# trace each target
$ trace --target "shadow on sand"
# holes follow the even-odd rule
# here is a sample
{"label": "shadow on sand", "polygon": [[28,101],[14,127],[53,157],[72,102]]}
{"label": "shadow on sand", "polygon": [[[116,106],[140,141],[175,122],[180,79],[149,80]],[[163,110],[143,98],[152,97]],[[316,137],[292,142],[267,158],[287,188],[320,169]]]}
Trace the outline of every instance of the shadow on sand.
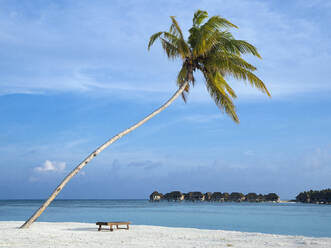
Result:
{"label": "shadow on sand", "polygon": [[62,230],[75,231],[89,231],[98,232],[98,228],[97,227],[93,228],[89,227],[85,227],[81,228],[67,228]]}

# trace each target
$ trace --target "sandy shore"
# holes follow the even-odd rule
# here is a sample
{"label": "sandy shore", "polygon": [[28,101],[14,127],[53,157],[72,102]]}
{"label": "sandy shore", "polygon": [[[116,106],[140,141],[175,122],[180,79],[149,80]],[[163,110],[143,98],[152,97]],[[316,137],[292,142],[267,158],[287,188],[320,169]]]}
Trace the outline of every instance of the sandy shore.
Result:
{"label": "sandy shore", "polygon": [[97,248],[102,247],[166,247],[236,247],[248,248],[283,247],[289,248],[294,247],[309,247],[324,248],[331,247],[331,238],[315,238],[298,236],[275,235],[256,233],[251,233],[216,230],[204,230],[188,228],[172,228],[153,226],[132,225],[129,230],[102,231],[98,232],[95,224],[79,223],[55,223],[39,222],[35,223],[28,229],[17,229],[23,222],[0,222],[0,247],[35,248],[58,247],[67,247],[71,248],[76,247],[82,248],[89,247]]}

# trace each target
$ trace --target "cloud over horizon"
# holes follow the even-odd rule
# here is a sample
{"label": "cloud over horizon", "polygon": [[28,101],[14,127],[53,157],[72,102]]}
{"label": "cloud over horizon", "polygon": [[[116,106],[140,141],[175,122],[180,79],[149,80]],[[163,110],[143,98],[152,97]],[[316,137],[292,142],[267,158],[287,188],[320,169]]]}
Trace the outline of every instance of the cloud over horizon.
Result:
{"label": "cloud over horizon", "polygon": [[43,163],[43,165],[35,167],[33,170],[36,172],[40,173],[55,172],[55,173],[64,172],[66,168],[66,163],[64,162],[59,162],[47,160]]}

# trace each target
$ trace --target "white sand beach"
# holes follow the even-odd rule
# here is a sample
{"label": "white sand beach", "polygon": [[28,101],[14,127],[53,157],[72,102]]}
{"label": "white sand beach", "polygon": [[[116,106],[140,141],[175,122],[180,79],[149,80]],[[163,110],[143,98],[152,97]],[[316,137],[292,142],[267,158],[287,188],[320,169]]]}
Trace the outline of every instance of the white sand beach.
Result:
{"label": "white sand beach", "polygon": [[300,236],[275,235],[258,233],[251,233],[230,231],[214,230],[204,230],[189,228],[173,228],[154,226],[132,225],[129,230],[115,230],[112,232],[106,230],[98,232],[96,224],[84,223],[59,223],[37,222],[32,225],[29,229],[17,229],[24,222],[0,222],[0,247],[35,248],[58,247],[67,247],[71,248],[78,247],[82,248],[117,247],[195,247],[238,247],[247,248],[284,247],[288,248],[297,247],[307,247],[326,248],[331,247],[331,238],[316,238]]}

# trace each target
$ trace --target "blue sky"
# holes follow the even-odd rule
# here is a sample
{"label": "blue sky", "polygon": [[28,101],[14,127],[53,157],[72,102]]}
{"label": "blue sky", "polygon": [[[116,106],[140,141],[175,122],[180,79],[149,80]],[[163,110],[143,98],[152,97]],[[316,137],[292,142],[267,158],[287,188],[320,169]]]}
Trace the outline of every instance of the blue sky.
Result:
{"label": "blue sky", "polygon": [[151,191],[233,191],[265,193],[276,192],[284,199],[293,198],[298,192],[312,188],[317,189],[330,187],[331,167],[331,97],[330,66],[331,60],[330,1],[291,1],[281,5],[279,1],[239,0],[235,1],[16,1],[0,1],[0,158],[0,199],[45,198],[67,173],[99,145],[118,132],[144,117],[169,98],[176,89],[175,79],[181,61],[168,61],[159,44],[147,52],[147,42],[151,34],[168,28],[170,24],[169,16],[175,15],[184,31],[190,27],[193,14],[197,9],[207,10],[210,15],[221,15],[240,27],[233,31],[235,38],[247,40],[258,47],[263,59],[245,58],[258,67],[258,75],[264,80],[272,95],[270,99],[241,82],[230,79],[239,96],[236,103],[241,124],[237,125],[219,111],[208,95],[201,76],[197,74],[197,84],[193,89],[186,105],[179,99],[165,111],[142,127],[120,140],[102,153],[77,175],[60,194],[58,198],[147,198]]}

